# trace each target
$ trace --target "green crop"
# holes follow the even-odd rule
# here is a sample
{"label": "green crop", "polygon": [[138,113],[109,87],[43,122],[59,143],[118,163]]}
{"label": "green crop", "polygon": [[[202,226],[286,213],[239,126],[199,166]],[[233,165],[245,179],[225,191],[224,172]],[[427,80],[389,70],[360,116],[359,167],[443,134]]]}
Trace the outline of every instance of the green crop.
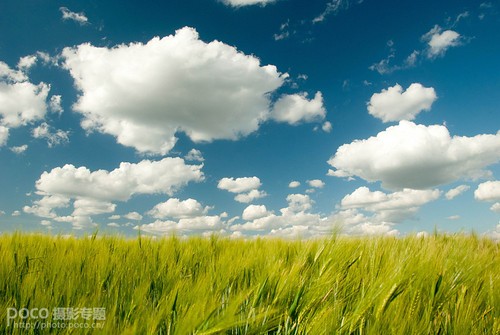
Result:
{"label": "green crop", "polygon": [[[0,235],[0,334],[468,334],[500,334],[500,256],[498,243],[475,235],[435,235],[424,238],[412,236],[402,238],[386,237],[363,238],[333,237],[329,239],[292,241],[274,239],[234,240],[220,237],[183,239],[175,237],[161,239],[106,237],[69,238],[22,234]],[[102,329],[78,328],[42,328],[43,324],[56,322],[53,312],[54,308],[105,308],[105,320],[98,322]],[[11,319],[7,327],[8,308],[32,310],[46,308],[51,312],[46,318]],[[31,329],[15,328],[13,322],[22,322],[31,324]],[[92,322],[79,317],[74,322]]]}

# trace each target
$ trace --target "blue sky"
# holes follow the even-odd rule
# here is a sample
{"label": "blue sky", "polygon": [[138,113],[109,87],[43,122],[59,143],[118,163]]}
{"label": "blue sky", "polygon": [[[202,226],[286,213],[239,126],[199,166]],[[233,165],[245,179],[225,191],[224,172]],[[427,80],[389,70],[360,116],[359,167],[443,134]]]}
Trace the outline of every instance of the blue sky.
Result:
{"label": "blue sky", "polygon": [[0,232],[32,231],[79,235],[94,231],[132,236],[140,232],[153,235],[204,235],[214,233],[234,237],[274,236],[285,237],[311,237],[327,235],[337,226],[348,235],[404,235],[409,233],[474,231],[498,238],[500,234],[500,34],[500,7],[497,1],[404,1],[195,0],[189,1],[2,1],[0,9]]}

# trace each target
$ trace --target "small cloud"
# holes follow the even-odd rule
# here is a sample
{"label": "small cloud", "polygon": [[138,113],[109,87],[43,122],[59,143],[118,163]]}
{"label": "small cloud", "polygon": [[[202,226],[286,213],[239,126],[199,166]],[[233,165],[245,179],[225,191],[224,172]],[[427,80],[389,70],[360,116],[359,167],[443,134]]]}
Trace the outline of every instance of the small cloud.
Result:
{"label": "small cloud", "polygon": [[118,220],[122,217],[119,215],[113,215],[107,218],[110,220]]}
{"label": "small cloud", "polygon": [[25,72],[29,71],[29,69],[35,65],[37,61],[37,56],[35,55],[30,55],[20,58],[20,59],[17,66],[21,71]]}
{"label": "small cloud", "polygon": [[448,191],[445,195],[446,199],[451,200],[465,192],[470,189],[470,187],[466,185],[461,185]]}
{"label": "small cloud", "polygon": [[123,217],[129,220],[139,221],[142,220],[143,216],[136,212],[131,212],[127,214]]}
{"label": "small cloud", "polygon": [[50,99],[49,103],[49,107],[52,112],[55,113],[59,114],[63,113],[63,109],[61,105],[62,101],[62,99],[61,95],[53,95]]}
{"label": "small cloud", "polygon": [[404,92],[402,87],[398,84],[387,89],[383,89],[380,93],[373,94],[369,102],[367,107],[369,114],[381,120],[385,123],[389,122],[405,120],[413,120],[421,111],[429,111],[432,105],[437,98],[434,88],[427,88],[419,83],[412,83]]}
{"label": "small cloud", "polygon": [[268,4],[274,3],[276,0],[222,0],[223,3],[229,6],[237,8],[246,6],[255,5],[259,5],[264,6]]}
{"label": "small cloud", "polygon": [[32,137],[39,139],[46,139],[49,149],[57,145],[69,143],[69,131],[57,130],[53,132],[50,126],[44,121],[41,125],[32,130]]}
{"label": "small cloud", "polygon": [[11,215],[11,216],[16,217],[21,215],[21,212],[18,210],[14,211]]}
{"label": "small cloud", "polygon": [[332,125],[329,121],[325,121],[322,126],[322,130],[327,133],[330,133],[332,130]]}
{"label": "small cloud", "polygon": [[74,12],[70,11],[67,7],[60,7],[59,9],[61,12],[63,21],[70,20],[71,20],[80,24],[80,25],[84,25],[89,24],[89,23],[88,19],[83,12],[79,13]]}
{"label": "small cloud", "polygon": [[312,180],[308,180],[307,182],[310,187],[317,188],[322,188],[326,185],[325,184],[322,180],[316,179]]}
{"label": "small cloud", "polygon": [[195,149],[191,149],[188,153],[184,158],[189,161],[194,161],[203,162],[204,160],[202,153],[199,150]]}
{"label": "small cloud", "polygon": [[293,181],[289,183],[288,187],[291,188],[296,188],[300,186],[301,184],[301,183],[297,181]]}
{"label": "small cloud", "polygon": [[117,223],[113,222],[112,223],[108,223],[107,226],[117,228],[121,226]]}
{"label": "small cloud", "polygon": [[27,150],[28,146],[28,145],[24,144],[26,145],[24,145],[13,147],[10,148],[11,151],[17,154],[21,154],[25,152]]}
{"label": "small cloud", "polygon": [[446,218],[449,220],[459,220],[461,217],[458,215],[453,215]]}
{"label": "small cloud", "polygon": [[451,30],[443,30],[439,25],[435,25],[432,29],[421,37],[422,41],[427,42],[428,47],[427,52],[427,58],[431,59],[439,57],[444,55],[449,48],[461,45],[462,41],[461,35],[455,31]]}

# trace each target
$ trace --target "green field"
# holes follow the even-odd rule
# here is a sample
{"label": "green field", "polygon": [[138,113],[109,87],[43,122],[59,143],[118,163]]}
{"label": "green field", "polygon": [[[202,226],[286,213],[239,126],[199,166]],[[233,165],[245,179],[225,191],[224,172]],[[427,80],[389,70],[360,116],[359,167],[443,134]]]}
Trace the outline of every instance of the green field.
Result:
{"label": "green field", "polygon": [[436,235],[424,238],[411,237],[397,238],[358,238],[336,237],[321,240],[291,241],[266,239],[246,241],[214,237],[182,239],[174,237],[162,239],[105,237],[69,238],[38,235],[15,234],[0,236],[0,334],[318,334],[500,334],[500,260],[499,243],[472,235]]}

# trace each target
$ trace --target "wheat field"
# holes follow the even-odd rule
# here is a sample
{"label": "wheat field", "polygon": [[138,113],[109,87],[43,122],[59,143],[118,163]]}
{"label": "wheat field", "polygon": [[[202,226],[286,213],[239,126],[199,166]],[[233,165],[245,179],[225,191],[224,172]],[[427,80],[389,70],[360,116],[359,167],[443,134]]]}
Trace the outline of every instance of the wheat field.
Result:
{"label": "wheat field", "polygon": [[[183,239],[176,237],[157,239],[138,237],[133,239],[94,235],[82,238],[23,234],[0,235],[0,334],[500,334],[500,262],[499,243],[473,235],[434,235],[424,238],[413,236],[360,238],[333,236],[329,239],[288,241],[275,239],[233,240],[221,237]],[[70,321],[56,313],[78,311]],[[103,312],[96,321],[96,311]]]}

